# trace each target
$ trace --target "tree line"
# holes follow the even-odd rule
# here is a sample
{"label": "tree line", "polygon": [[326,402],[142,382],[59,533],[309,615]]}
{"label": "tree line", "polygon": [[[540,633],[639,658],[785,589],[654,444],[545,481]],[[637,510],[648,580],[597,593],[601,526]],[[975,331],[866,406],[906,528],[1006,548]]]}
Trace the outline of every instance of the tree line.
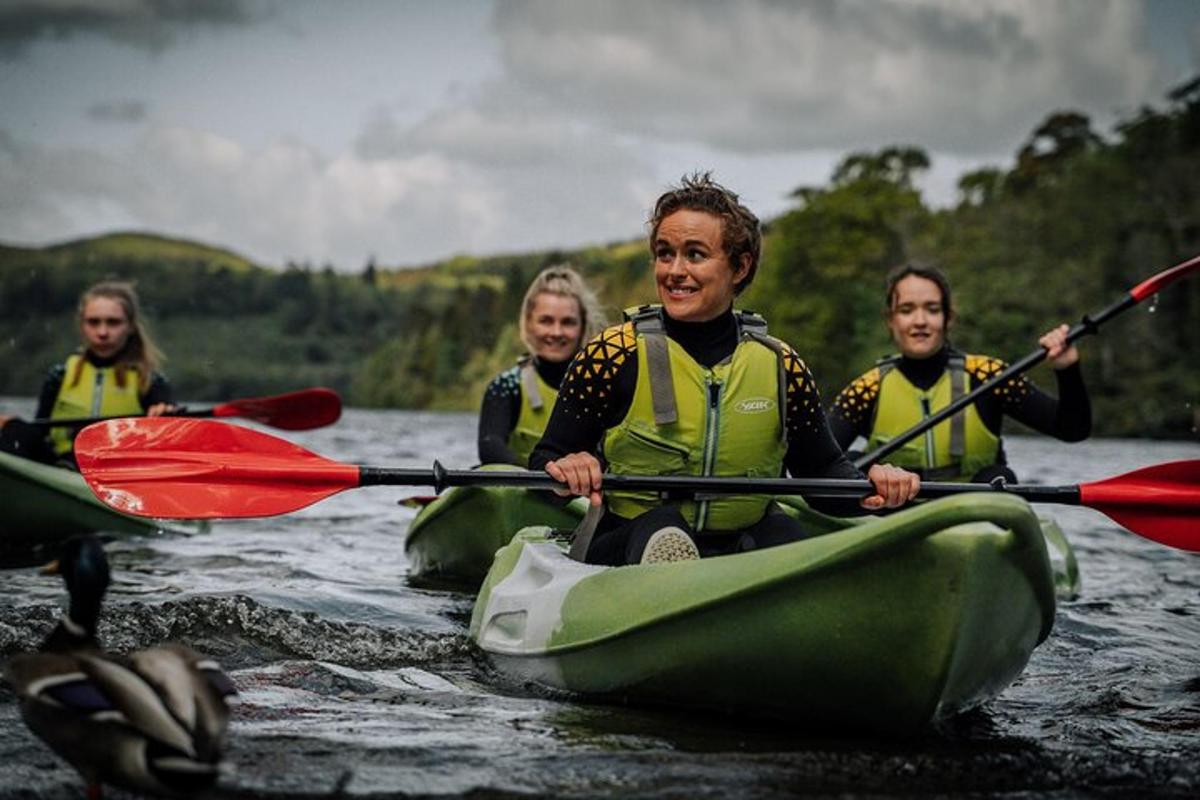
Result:
{"label": "tree line", "polygon": [[[826,400],[891,349],[883,323],[883,277],[893,265],[912,258],[940,265],[951,277],[958,319],[950,337],[958,348],[1013,360],[1029,352],[1045,329],[1106,306],[1144,278],[1200,252],[1200,77],[1172,92],[1163,108],[1141,108],[1104,137],[1077,111],[1052,113],[1020,144],[1009,167],[978,170],[960,177],[958,204],[939,210],[926,205],[915,183],[930,161],[921,148],[904,145],[846,155],[825,185],[796,187],[791,209],[765,223],[763,265],[741,304],[767,315],[773,332],[796,346],[817,377]],[[182,399],[211,401],[327,384],[353,405],[437,409],[474,409],[488,380],[520,354],[515,318],[527,283],[545,266],[571,262],[595,286],[611,315],[654,297],[648,249],[641,239],[576,250],[481,258],[459,257],[416,269],[383,269],[372,260],[356,275],[294,262],[279,270],[262,267],[218,248],[147,235],[117,234],[44,248],[0,247],[0,394],[35,394],[47,368],[77,345],[73,308],[83,287],[107,277],[136,281],[152,333],[169,358],[164,368]],[[1185,280],[1118,319],[1082,344],[1084,371],[1093,398],[1097,432],[1105,435],[1195,437],[1200,405],[1200,280]],[[1053,387],[1046,367],[1034,379]]]}

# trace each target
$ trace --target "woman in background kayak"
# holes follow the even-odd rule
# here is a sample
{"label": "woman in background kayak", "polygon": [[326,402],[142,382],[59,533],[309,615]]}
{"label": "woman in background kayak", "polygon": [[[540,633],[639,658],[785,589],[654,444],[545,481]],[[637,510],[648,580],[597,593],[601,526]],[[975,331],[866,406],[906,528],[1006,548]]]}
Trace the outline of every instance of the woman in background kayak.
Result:
{"label": "woman in background kayak", "polygon": [[[83,293],[78,304],[78,320],[83,347],[49,370],[39,396],[36,419],[67,419],[114,416],[157,416],[174,410],[169,383],[157,370],[162,355],[149,336],[140,318],[138,297],[131,283],[108,281],[94,285]],[[20,443],[5,448],[33,458],[75,468],[72,443],[79,428],[75,426],[33,426],[12,419],[4,427],[7,441]],[[8,429],[23,428],[23,435],[15,435]]]}
{"label": "woman in background kayak", "polygon": [[[860,436],[867,441],[866,453],[878,448],[1008,367],[1006,363],[990,356],[961,353],[949,344],[948,333],[954,317],[949,281],[941,271],[929,265],[904,264],[892,270],[886,280],[886,324],[899,351],[850,383],[835,399],[830,410],[831,428],[840,446],[848,447]],[[893,452],[888,459],[920,474],[927,480],[988,482],[999,476],[1012,483],[1018,479],[1007,466],[1000,432],[1005,414],[1038,431],[1070,443],[1087,439],[1091,429],[1091,408],[1080,368],[1078,350],[1066,342],[1067,324],[1052,329],[1039,340],[1054,368],[1058,386],[1058,400],[1042,391],[1025,376],[1013,377],[957,414]]]}
{"label": "woman in background kayak", "polygon": [[[760,260],[761,233],[758,219],[729,191],[705,174],[690,176],[658,199],[651,219],[649,243],[659,304],[629,310],[627,323],[608,328],[589,343],[571,364],[543,438],[535,449],[529,465],[566,484],[570,494],[588,496],[594,506],[605,510],[584,557],[590,563],[615,565],[727,554],[803,539],[805,532],[764,495],[664,499],[658,493],[603,492],[602,473],[780,477],[785,470],[795,477],[863,478],[842,453],[828,427],[813,377],[793,348],[767,335],[762,317],[733,310],[734,298],[752,282]],[[920,483],[915,475],[887,465],[875,465],[868,475],[876,492],[861,503],[867,510],[898,506],[915,497]]]}
{"label": "woman in background kayak", "polygon": [[583,343],[604,327],[604,321],[595,298],[579,274],[568,266],[549,267],[539,273],[526,291],[519,319],[520,336],[528,351],[515,366],[494,378],[485,392],[480,415],[478,433],[478,452],[481,463],[505,463],[525,467],[535,444],[541,436],[557,398],[559,388],[568,365]]}

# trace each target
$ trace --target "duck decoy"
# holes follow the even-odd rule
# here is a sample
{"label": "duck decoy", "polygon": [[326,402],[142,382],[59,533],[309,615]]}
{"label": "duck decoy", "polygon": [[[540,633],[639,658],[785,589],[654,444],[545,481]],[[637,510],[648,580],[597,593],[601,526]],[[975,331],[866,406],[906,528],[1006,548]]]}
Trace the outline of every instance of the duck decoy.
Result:
{"label": "duck decoy", "polygon": [[159,795],[186,795],[212,786],[219,774],[229,712],[226,700],[237,692],[217,663],[180,644],[166,644],[122,656],[104,653],[95,637],[102,601],[111,577],[105,550],[96,538],[88,535],[65,542],[59,559],[43,568],[43,572],[60,574],[70,595],[69,609],[36,652],[18,655],[9,660],[5,675],[18,696],[22,716],[29,728],[75,768],[87,784],[89,800],[99,800],[103,784]]}

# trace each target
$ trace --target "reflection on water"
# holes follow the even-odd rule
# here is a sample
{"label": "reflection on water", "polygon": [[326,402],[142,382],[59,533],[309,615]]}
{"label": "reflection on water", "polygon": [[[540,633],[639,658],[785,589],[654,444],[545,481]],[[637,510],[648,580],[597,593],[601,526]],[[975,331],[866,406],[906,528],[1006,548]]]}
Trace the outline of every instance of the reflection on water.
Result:
{"label": "reflection on water", "polygon": [[[796,794],[1043,793],[1108,792],[1190,797],[1200,788],[1200,560],[1129,534],[1089,509],[1049,508],[1075,546],[1083,579],[1083,595],[1060,605],[1055,633],[1037,650],[1023,677],[996,700],[934,733],[906,742],[825,737],[785,725],[702,714],[586,704],[500,680],[465,638],[471,595],[407,583],[402,534],[414,513],[396,500],[428,489],[375,487],[349,491],[287,517],[215,523],[207,534],[120,540],[108,546],[115,577],[100,633],[109,648],[122,651],[169,639],[183,640],[221,659],[242,691],[231,733],[233,772],[220,785],[224,796],[501,796],[753,797]],[[468,415],[349,410],[337,427],[287,436],[335,460],[384,466],[428,466],[435,457],[451,468],[471,466],[474,459],[474,418]],[[1010,456],[1027,482],[1071,485],[1167,460],[1200,457],[1197,444],[1098,440],[1073,446],[1020,437],[1009,442]],[[78,778],[24,729],[7,688],[0,689],[0,760],[15,767],[0,771],[0,796],[78,797]],[[0,571],[0,656],[34,647],[53,624],[63,595],[59,583],[22,567]],[[29,409],[0,402],[0,411]]]}

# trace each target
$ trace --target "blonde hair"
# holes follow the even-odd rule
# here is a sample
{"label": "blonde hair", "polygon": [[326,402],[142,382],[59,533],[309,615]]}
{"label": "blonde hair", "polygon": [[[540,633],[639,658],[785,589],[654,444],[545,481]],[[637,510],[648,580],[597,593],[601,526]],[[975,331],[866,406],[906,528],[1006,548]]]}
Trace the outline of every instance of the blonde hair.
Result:
{"label": "blonde hair", "polygon": [[[149,389],[153,373],[165,358],[149,335],[140,317],[138,296],[132,283],[123,281],[104,281],[89,288],[80,297],[77,312],[78,322],[82,325],[86,306],[90,301],[100,298],[112,300],[120,305],[131,327],[131,331],[122,350],[117,355],[115,378],[119,386],[123,386],[127,370],[132,367],[138,370],[139,390],[143,393]],[[76,385],[80,379],[83,363],[81,359],[71,379],[71,386]]]}
{"label": "blonde hair", "polygon": [[527,322],[539,294],[546,293],[576,299],[580,310],[582,329],[581,346],[600,332],[606,326],[606,320],[595,295],[588,287],[581,276],[572,268],[566,265],[556,265],[542,270],[531,283],[524,297],[519,322],[520,339],[528,349],[533,350],[527,331]]}

